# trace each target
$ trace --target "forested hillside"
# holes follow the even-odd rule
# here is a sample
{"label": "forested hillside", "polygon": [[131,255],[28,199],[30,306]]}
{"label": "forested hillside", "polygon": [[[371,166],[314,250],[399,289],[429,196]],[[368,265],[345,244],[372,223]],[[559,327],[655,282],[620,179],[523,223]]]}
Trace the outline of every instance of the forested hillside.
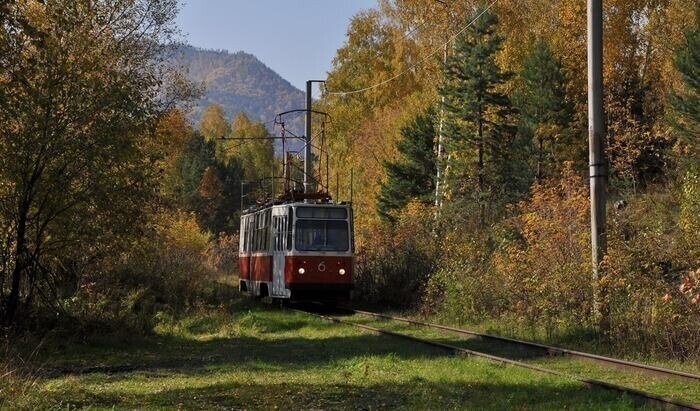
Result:
{"label": "forested hillside", "polygon": [[[305,103],[304,94],[251,54],[241,51],[234,53],[221,50],[207,50],[182,44],[172,55],[176,63],[182,67],[190,80],[202,87],[203,95],[193,103],[192,111],[188,116],[197,124],[205,107],[211,104],[220,104],[229,120],[237,113],[245,112],[254,120],[271,121],[277,113],[297,108],[303,108]],[[303,122],[299,119],[290,125],[293,132],[302,132]]]}

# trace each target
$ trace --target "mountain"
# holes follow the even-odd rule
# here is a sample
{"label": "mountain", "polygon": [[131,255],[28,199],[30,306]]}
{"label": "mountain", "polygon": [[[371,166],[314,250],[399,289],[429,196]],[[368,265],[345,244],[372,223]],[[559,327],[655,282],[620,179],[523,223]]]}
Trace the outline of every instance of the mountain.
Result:
{"label": "mountain", "polygon": [[[215,103],[223,107],[229,119],[239,112],[245,112],[252,119],[269,122],[266,126],[272,131],[272,121],[277,113],[293,109],[303,108],[305,103],[304,92],[294,87],[290,83],[251,54],[241,51],[233,53],[223,50],[208,50],[182,44],[174,55],[175,63],[183,68],[191,81],[203,86],[203,97],[195,102],[190,117],[195,124],[199,122],[202,111],[207,105]],[[289,116],[286,123],[289,129],[298,136],[303,134],[303,116]]]}

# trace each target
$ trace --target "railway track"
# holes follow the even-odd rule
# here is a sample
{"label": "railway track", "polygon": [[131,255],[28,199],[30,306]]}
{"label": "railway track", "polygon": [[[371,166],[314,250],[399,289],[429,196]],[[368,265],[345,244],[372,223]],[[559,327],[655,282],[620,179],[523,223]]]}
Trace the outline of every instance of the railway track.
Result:
{"label": "railway track", "polygon": [[373,317],[401,322],[408,324],[446,331],[459,334],[472,336],[530,348],[545,352],[550,355],[564,355],[579,358],[604,364],[633,370],[659,376],[679,378],[696,382],[700,381],[700,375],[664,368],[603,356],[588,353],[521,340],[493,335],[436,324],[418,321],[410,319],[343,307],[342,309],[355,314],[360,314]]}
{"label": "railway track", "polygon": [[[479,357],[496,362],[533,370],[539,372],[572,379],[591,387],[604,389],[628,395],[639,402],[666,409],[681,410],[700,410],[700,405],[637,389],[596,379],[579,376],[505,357],[474,350],[439,341],[419,337],[355,322],[345,319],[312,311],[290,308],[294,311],[318,317],[328,321],[349,325],[366,330],[443,349],[455,354]],[[615,366],[672,378],[681,378],[694,381],[700,381],[700,376],[694,374],[636,363],[572,350],[514,339],[475,332],[451,327],[366,311],[342,308],[346,312],[405,323],[417,326],[435,329],[517,345],[543,351],[550,355],[566,355]]]}

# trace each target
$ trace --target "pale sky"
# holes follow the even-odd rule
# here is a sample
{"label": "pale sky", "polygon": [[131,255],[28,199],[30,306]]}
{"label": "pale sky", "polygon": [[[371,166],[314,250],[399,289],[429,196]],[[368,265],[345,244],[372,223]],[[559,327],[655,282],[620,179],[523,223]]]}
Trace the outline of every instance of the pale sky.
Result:
{"label": "pale sky", "polygon": [[233,52],[241,50],[253,54],[299,89],[303,90],[305,81],[311,79],[325,79],[336,51],[343,43],[350,18],[359,11],[376,6],[377,0],[183,0],[177,21],[185,41],[194,46],[212,49],[223,49]]}

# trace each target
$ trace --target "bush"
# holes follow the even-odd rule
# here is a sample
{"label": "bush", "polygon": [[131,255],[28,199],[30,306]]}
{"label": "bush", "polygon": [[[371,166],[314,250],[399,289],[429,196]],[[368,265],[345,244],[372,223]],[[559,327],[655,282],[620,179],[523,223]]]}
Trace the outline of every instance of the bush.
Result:
{"label": "bush", "polygon": [[358,300],[398,307],[412,307],[417,305],[429,274],[433,269],[433,265],[436,258],[435,234],[433,230],[433,220],[430,208],[421,203],[415,202],[410,204],[399,214],[395,225],[377,223],[371,230],[371,235],[365,235],[362,242],[358,244],[355,280],[356,287],[355,296]]}
{"label": "bush", "polygon": [[514,227],[522,236],[514,241],[508,241],[493,257],[494,270],[502,274],[510,308],[516,316],[531,325],[543,325],[549,335],[557,327],[591,325],[593,292],[591,283],[589,254],[590,246],[588,194],[585,181],[573,172],[572,166],[569,162],[564,166],[561,176],[533,185],[531,198],[518,204],[518,216],[513,219]]}
{"label": "bush", "polygon": [[197,305],[200,301],[206,284],[213,281],[219,273],[215,264],[219,259],[211,256],[210,235],[202,231],[193,215],[181,212],[161,214],[157,217],[150,233],[136,242],[129,252],[125,252],[100,271],[88,276],[89,280],[81,284],[76,295],[71,298],[69,308],[82,321],[122,324],[132,329],[147,331],[152,328],[156,314],[160,312],[175,313],[184,311]]}
{"label": "bush", "polygon": [[[693,217],[687,213],[688,203],[699,200],[682,195],[677,195],[671,190],[656,189],[653,194],[638,195],[625,209],[616,212],[611,220],[610,241],[608,253],[604,265],[606,275],[601,281],[607,315],[606,333],[611,342],[621,351],[631,350],[638,352],[685,359],[697,356],[700,351],[700,312],[696,298],[697,271],[700,266],[700,251],[697,247],[699,232],[687,229],[694,226]],[[680,189],[689,192],[687,179]]]}
{"label": "bush", "polygon": [[505,300],[502,276],[490,269],[490,241],[485,230],[475,233],[466,233],[459,231],[450,231],[445,234],[442,241],[443,257],[440,259],[438,269],[430,275],[423,300],[422,311],[424,315],[435,315],[442,318],[463,323],[476,322],[490,316],[496,316],[504,311]]}
{"label": "bush", "polygon": [[436,313],[459,322],[471,322],[507,316],[530,327],[543,326],[549,335],[558,327],[587,325],[591,316],[592,289],[589,274],[588,244],[589,240],[587,192],[585,182],[573,172],[571,164],[566,164],[560,177],[547,180],[532,187],[532,196],[515,207],[516,216],[486,229],[465,231],[458,228],[451,230],[444,235],[443,255],[438,270],[431,277],[423,306],[426,313]]}

